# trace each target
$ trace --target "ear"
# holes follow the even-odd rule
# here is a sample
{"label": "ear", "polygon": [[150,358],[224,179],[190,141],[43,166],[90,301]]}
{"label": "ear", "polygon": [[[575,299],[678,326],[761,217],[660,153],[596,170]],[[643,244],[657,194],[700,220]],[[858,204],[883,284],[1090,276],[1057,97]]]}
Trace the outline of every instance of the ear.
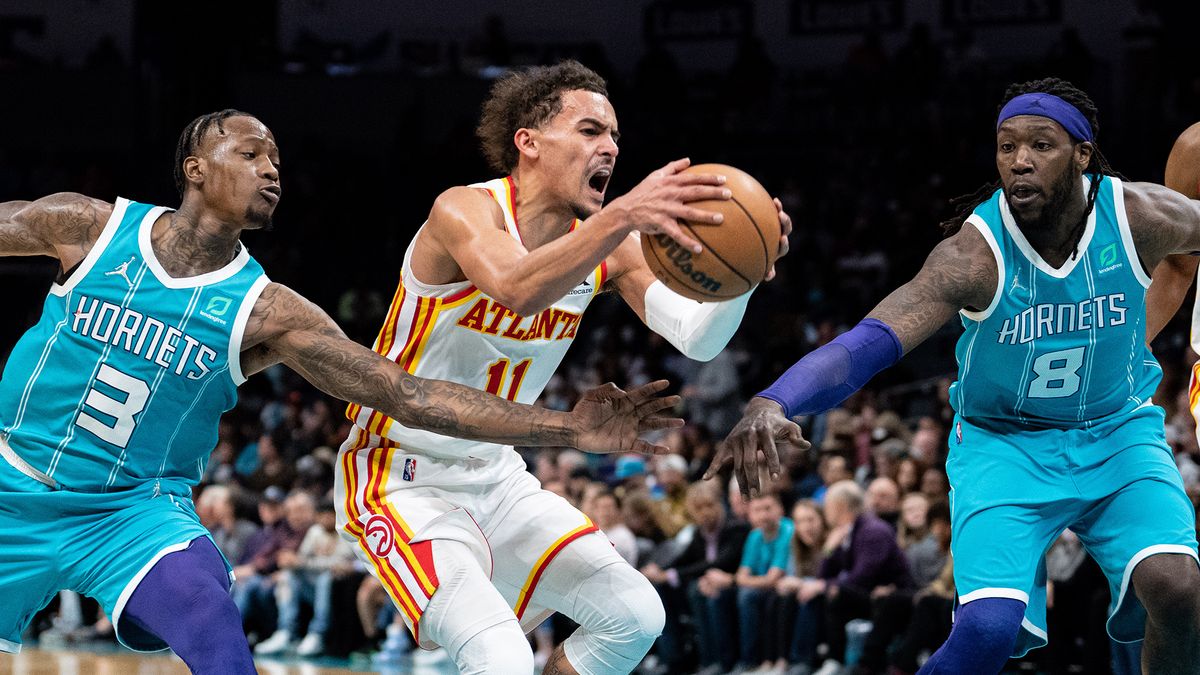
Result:
{"label": "ear", "polygon": [[1093,144],[1087,141],[1076,144],[1075,148],[1076,162],[1081,172],[1085,170],[1090,163],[1094,148]]}
{"label": "ear", "polygon": [[530,159],[536,159],[539,154],[539,135],[536,130],[525,128],[520,128],[514,135],[513,141],[520,154]]}
{"label": "ear", "polygon": [[183,163],[183,173],[187,181],[198,185],[203,184],[207,169],[207,163],[204,159],[194,156],[188,156]]}

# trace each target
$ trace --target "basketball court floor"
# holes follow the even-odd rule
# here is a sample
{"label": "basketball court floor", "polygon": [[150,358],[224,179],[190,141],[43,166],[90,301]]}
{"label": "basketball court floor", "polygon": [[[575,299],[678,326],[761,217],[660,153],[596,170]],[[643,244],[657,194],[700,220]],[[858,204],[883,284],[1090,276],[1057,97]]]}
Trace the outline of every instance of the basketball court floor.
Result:
{"label": "basketball court floor", "polygon": [[[17,655],[0,654],[0,675],[188,675],[189,671],[183,662],[170,653],[140,654],[114,646],[89,646],[87,650],[77,649],[49,649],[27,648]],[[355,673],[381,673],[385,675],[449,675],[458,672],[442,652],[422,652],[412,656],[395,668],[381,669],[372,666],[368,658],[299,660],[285,659],[256,659],[256,665],[261,675],[347,675]]]}

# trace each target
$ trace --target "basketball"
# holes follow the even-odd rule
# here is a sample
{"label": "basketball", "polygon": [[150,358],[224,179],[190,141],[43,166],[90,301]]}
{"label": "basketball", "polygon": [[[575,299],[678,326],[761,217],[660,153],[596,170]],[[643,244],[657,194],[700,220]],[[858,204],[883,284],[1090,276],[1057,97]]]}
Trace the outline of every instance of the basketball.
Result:
{"label": "basketball", "polygon": [[737,168],[720,164],[702,164],[688,167],[686,172],[718,174],[726,177],[725,185],[732,193],[732,199],[691,202],[694,207],[723,214],[724,220],[719,224],[681,222],[682,230],[701,244],[703,250],[697,255],[681,246],[666,234],[642,235],[643,254],[650,269],[660,281],[676,293],[698,301],[723,301],[742,295],[764,280],[777,254],[781,228],[777,210],[770,196],[757,180]]}

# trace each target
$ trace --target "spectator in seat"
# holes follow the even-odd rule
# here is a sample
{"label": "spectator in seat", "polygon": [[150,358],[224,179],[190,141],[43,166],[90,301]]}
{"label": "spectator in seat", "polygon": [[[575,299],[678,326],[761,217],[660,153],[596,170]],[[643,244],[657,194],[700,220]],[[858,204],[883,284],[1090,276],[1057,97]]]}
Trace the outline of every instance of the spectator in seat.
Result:
{"label": "spectator in seat", "polygon": [[280,571],[274,588],[276,603],[279,610],[279,628],[270,638],[256,646],[255,654],[278,654],[290,648],[298,635],[301,603],[310,603],[313,608],[313,615],[306,634],[296,648],[297,656],[314,656],[324,652],[325,634],[330,625],[331,595],[334,581],[353,572],[355,567],[355,556],[350,544],[340,537],[336,529],[335,510],[332,501],[322,501],[316,512],[316,522],[310,526],[297,550],[280,550],[277,560]]}
{"label": "spectator in seat", "polygon": [[233,492],[230,487],[223,485],[210,485],[201,492],[196,504],[197,511],[202,523],[209,531],[216,546],[228,560],[240,560],[246,544],[260,528],[248,521],[236,517]]}
{"label": "spectator in seat", "polygon": [[737,659],[736,622],[734,578],[750,527],[745,523],[727,517],[720,489],[712,483],[704,482],[689,486],[686,503],[692,526],[681,531],[683,546],[670,562],[653,563],[643,566],[642,571],[658,590],[666,608],[667,621],[659,641],[659,656],[672,673],[685,670],[683,645],[685,640],[680,619],[688,607],[695,633],[694,640],[699,652],[700,672],[710,675],[732,669]]}
{"label": "spectator in seat", "polygon": [[831,485],[825,498],[824,511],[830,530],[824,549],[827,557],[822,564],[819,576],[824,581],[827,611],[828,640],[830,657],[819,672],[837,672],[841,667],[846,645],[845,626],[851,619],[870,617],[872,595],[878,588],[907,589],[912,587],[912,580],[907,561],[896,540],[895,532],[889,525],[866,510],[863,491],[855,482],[847,480]]}
{"label": "spectator in seat", "polygon": [[[861,658],[854,671],[854,675],[870,675],[883,672],[886,667],[887,653],[895,641],[901,637],[913,618],[914,594],[913,590],[888,585],[875,588],[872,594],[872,630],[865,642]],[[951,516],[948,504],[943,500],[927,507],[927,513],[929,534],[926,538],[910,547],[906,553],[915,582],[914,588],[926,589],[936,581],[948,563],[950,554]],[[919,495],[909,495],[913,498]]]}
{"label": "spectator in seat", "polygon": [[[260,514],[264,514],[264,529],[248,543],[241,564],[234,568],[235,582],[232,595],[245,622],[257,628],[274,609],[274,588],[279,578],[280,553],[296,551],[315,520],[315,501],[308,492],[295,491],[283,501],[282,519],[271,514],[282,494],[281,490],[270,488],[264,493],[264,501],[260,506]],[[269,518],[274,518],[273,524],[266,525]]]}
{"label": "spectator in seat", "polygon": [[749,670],[758,665],[760,670],[772,668],[776,660],[783,658],[786,652],[786,642],[781,640],[764,617],[777,613],[775,587],[786,573],[794,523],[785,517],[780,499],[775,492],[766,492],[750,500],[749,509],[750,523],[753,527],[744,545],[740,565],[735,575],[740,643],[739,666]]}

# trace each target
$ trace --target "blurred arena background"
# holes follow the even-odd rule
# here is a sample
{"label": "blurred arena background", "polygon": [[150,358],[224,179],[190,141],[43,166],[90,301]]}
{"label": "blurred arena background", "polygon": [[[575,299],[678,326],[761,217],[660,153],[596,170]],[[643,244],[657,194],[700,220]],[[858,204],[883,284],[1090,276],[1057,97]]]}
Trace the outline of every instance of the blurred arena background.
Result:
{"label": "blurred arena background", "polygon": [[[395,287],[404,248],[442,189],[490,178],[472,131],[492,80],[509,68],[575,58],[607,78],[623,137],[610,195],[621,195],[647,172],[679,156],[745,168],[780,198],[796,223],[790,250],[774,280],[756,291],[740,331],[725,353],[707,365],[686,360],[613,300],[597,302],[542,405],[566,410],[589,385],[611,380],[623,386],[667,376],[684,396],[688,426],[668,437],[679,458],[598,457],[556,450],[527,453],[529,467],[548,486],[582,503],[592,483],[605,483],[619,498],[617,513],[636,537],[638,564],[670,565],[679,532],[691,527],[683,497],[749,398],[800,356],[854,323],[889,290],[911,277],[937,239],[952,197],[971,191],[993,175],[995,106],[1008,83],[1050,76],[1066,78],[1089,93],[1100,110],[1099,144],[1115,169],[1133,180],[1161,181],[1168,150],[1179,132],[1200,119],[1200,71],[1194,55],[1200,4],[1149,0],[985,2],[970,0],[632,0],[609,2],[481,1],[358,3],[347,0],[219,0],[185,5],[144,0],[0,0],[0,202],[72,190],[109,201],[119,196],[163,204],[177,204],[171,173],[174,144],[183,125],[199,114],[231,106],[252,113],[272,129],[280,145],[285,193],[271,232],[250,232],[244,240],[271,276],[324,306],[354,340],[370,345]],[[952,324],[835,411],[802,421],[813,452],[791,456],[781,490],[785,510],[848,474],[863,482],[873,508],[894,520],[908,492],[943,500],[949,385],[958,326]],[[239,406],[228,414],[198,499],[203,518],[237,548],[296,490],[311,495],[307,508],[283,506],[298,532],[312,526],[331,485],[334,450],[347,433],[343,409],[280,367],[243,385]],[[1014,672],[1109,672],[1109,645],[1103,629],[1104,579],[1069,538],[1056,545],[1050,646],[1011,666]],[[88,600],[62,596],[39,618],[29,642],[41,645],[18,659],[0,656],[0,672],[104,672],[86,653],[116,652],[110,629]],[[319,663],[358,670],[442,668],[435,657],[414,657],[381,616],[368,639],[355,608],[362,578],[349,555],[335,573],[334,625]],[[1185,309],[1153,345],[1166,374],[1155,401],[1167,409],[1168,434],[1193,502],[1200,500],[1200,451],[1187,407],[1188,315]],[[0,363],[23,331],[35,322],[57,265],[47,259],[0,259],[0,286],[8,314],[0,324]],[[690,672],[697,667],[686,603],[676,608],[681,640],[655,647],[644,672]],[[267,592],[247,617],[247,630],[263,641],[274,631],[275,601]],[[171,662],[151,659],[118,666],[124,672],[173,672]],[[541,651],[570,632],[556,621],[534,636]],[[303,672],[306,660],[264,661],[264,672]],[[929,525],[914,517],[900,532],[919,541]],[[729,518],[746,518],[735,498]]]}

